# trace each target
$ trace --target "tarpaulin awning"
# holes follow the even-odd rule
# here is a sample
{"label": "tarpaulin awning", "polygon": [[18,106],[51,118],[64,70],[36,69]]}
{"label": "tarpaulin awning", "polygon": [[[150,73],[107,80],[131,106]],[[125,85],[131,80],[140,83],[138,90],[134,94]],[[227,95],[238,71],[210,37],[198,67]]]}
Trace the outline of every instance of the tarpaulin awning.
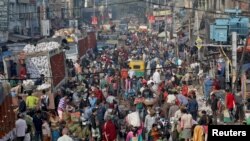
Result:
{"label": "tarpaulin awning", "polygon": [[32,38],[31,37],[23,35],[14,34],[10,34],[8,38],[9,41],[16,42],[27,40]]}
{"label": "tarpaulin awning", "polygon": [[0,55],[0,60],[4,59],[2,58],[6,56],[11,56],[12,54],[12,52],[10,51],[4,51],[6,52],[2,52]]}

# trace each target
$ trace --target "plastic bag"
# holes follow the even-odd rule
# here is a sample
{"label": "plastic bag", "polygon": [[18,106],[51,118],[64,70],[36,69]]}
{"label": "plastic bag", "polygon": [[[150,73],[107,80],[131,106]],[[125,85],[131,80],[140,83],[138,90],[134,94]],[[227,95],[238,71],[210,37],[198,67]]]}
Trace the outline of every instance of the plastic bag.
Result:
{"label": "plastic bag", "polygon": [[139,112],[134,112],[129,114],[128,114],[126,118],[126,120],[128,124],[133,126],[136,127],[140,127],[141,123],[140,119]]}

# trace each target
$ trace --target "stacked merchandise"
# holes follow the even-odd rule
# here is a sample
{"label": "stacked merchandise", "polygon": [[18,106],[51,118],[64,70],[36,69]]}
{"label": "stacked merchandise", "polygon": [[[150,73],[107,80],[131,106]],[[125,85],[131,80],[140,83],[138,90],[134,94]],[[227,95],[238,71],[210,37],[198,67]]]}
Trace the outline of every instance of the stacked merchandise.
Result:
{"label": "stacked merchandise", "polygon": [[[45,77],[50,77],[50,73],[49,60],[48,52],[52,50],[57,49],[61,46],[60,45],[58,42],[45,42],[35,45],[37,46],[29,44],[25,46],[23,50],[26,54],[26,63],[27,73],[29,73],[31,78],[36,78],[40,77],[41,73],[45,75]],[[44,54],[40,55],[38,54],[41,53],[46,53]]]}

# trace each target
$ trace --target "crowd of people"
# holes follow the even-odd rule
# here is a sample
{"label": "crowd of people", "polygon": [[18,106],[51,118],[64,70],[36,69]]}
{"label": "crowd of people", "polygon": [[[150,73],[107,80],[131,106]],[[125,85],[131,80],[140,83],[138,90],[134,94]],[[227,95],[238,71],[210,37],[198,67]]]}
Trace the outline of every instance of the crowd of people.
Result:
{"label": "crowd of people", "polygon": [[[216,78],[207,77],[204,87],[205,93],[205,103],[211,110],[202,110],[201,104],[199,103],[198,98],[203,96],[203,92],[193,88],[195,86],[202,86],[203,84],[196,82],[191,71],[198,73],[197,69],[192,70],[186,69],[191,65],[187,63],[186,58],[190,57],[185,47],[179,49],[179,57],[176,57],[175,47],[174,44],[166,44],[158,38],[146,33],[127,34],[132,41],[130,46],[120,45],[114,50],[106,50],[99,54],[94,51],[88,52],[83,59],[73,62],[68,60],[69,80],[55,93],[54,101],[55,109],[49,109],[50,98],[47,91],[43,91],[41,97],[35,97],[32,90],[27,92],[28,95],[26,99],[18,95],[19,105],[16,124],[16,136],[17,141],[69,141],[77,140],[86,141],[143,141],[160,141],[166,140],[179,141],[183,140],[188,141],[207,141],[208,125],[215,124],[219,124],[221,117],[225,118],[228,113],[229,117],[228,122],[234,122],[238,121],[242,123],[244,119],[243,104],[241,95],[233,95],[229,89],[221,90],[220,85]],[[146,67],[144,77],[136,77],[136,72],[128,67],[128,61],[141,60],[145,61]],[[127,118],[130,113],[138,113],[140,119]],[[226,104],[217,96],[221,93],[225,93]],[[121,71],[123,69],[127,70],[127,74]],[[236,109],[236,115],[233,110]],[[131,122],[137,122],[136,125]],[[226,113],[224,109],[228,109]]]}

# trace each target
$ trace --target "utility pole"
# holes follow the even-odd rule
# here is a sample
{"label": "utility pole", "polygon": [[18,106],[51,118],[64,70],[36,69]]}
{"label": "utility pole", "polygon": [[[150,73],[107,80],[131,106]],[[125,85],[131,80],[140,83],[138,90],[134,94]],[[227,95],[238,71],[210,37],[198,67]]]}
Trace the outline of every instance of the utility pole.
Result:
{"label": "utility pole", "polygon": [[238,80],[236,80],[237,70],[237,34],[236,32],[232,32],[232,87],[234,90],[235,93],[237,90],[238,89],[234,86],[236,81]]}
{"label": "utility pole", "polygon": [[170,38],[171,40],[173,38],[174,30],[174,15],[175,17],[174,12],[174,1],[171,5],[171,10],[172,20],[171,25]]}

